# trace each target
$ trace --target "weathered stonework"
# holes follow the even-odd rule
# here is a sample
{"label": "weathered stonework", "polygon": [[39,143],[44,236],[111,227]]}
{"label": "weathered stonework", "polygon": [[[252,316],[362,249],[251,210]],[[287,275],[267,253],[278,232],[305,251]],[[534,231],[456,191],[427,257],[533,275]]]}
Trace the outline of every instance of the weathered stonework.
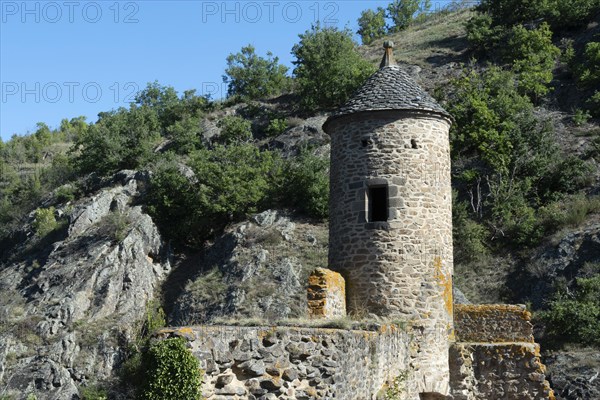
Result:
{"label": "weathered stonework", "polygon": [[527,400],[553,400],[554,395],[545,376],[545,368],[540,359],[539,346],[533,341],[531,316],[524,306],[510,305],[455,305],[455,322],[456,336],[459,341],[450,346],[451,394],[455,400],[520,399]]}
{"label": "weathered stonework", "polygon": [[[177,336],[187,338],[191,352],[200,360],[201,367],[205,372],[203,388],[203,395],[208,400],[224,400],[285,399],[290,400],[327,399],[370,400],[392,383],[395,377],[405,376],[410,367],[410,334],[393,326],[385,326],[376,331],[359,331],[328,329],[274,327],[249,327],[204,326],[200,327],[165,330],[156,335],[162,338]],[[418,395],[407,386],[402,395],[409,399],[417,399]]]}
{"label": "weathered stonework", "polygon": [[527,311],[524,305],[506,305],[502,304],[482,305],[459,305],[455,305],[454,320],[457,341],[464,342],[487,342],[491,343],[512,342],[534,342],[533,331],[533,326],[531,323],[531,313]]}
{"label": "weathered stonework", "polygon": [[[449,133],[450,121],[438,115],[414,111],[376,111],[339,117],[329,122],[327,130],[331,137],[330,232],[329,267],[343,275],[347,286],[347,306],[350,313],[362,315],[369,314],[406,319],[422,327],[420,360],[415,363],[415,372],[420,378],[422,392],[448,394],[448,347],[453,335],[452,313],[452,243]],[[369,199],[369,187],[387,187],[387,221],[371,221]]]}
{"label": "weathered stonework", "polygon": [[317,268],[309,277],[307,293],[308,305],[308,313],[311,318],[341,318],[346,316],[346,303],[345,282],[343,278],[339,273],[323,268]]}

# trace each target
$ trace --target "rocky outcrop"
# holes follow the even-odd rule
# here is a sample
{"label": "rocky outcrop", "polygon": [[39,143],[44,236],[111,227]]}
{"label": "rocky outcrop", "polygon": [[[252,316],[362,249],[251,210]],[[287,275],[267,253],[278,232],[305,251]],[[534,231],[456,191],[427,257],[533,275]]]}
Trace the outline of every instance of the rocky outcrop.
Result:
{"label": "rocky outcrop", "polygon": [[584,400],[600,399],[600,354],[597,349],[571,349],[559,352],[551,352],[545,355],[544,361],[548,369],[548,377],[558,400]]}
{"label": "rocky outcrop", "polygon": [[156,290],[170,269],[167,252],[156,227],[150,218],[135,201],[146,179],[144,174],[131,171],[122,171],[93,194],[75,203],[57,207],[57,214],[65,225],[60,231],[40,239],[31,232],[26,232],[27,239],[13,248],[10,256],[0,267],[0,292],[2,307],[0,318],[0,385],[5,388],[3,394],[13,394],[18,400],[34,393],[38,399],[77,399],[78,387],[92,381],[108,379],[122,358],[122,348],[139,330],[149,300],[153,299]]}
{"label": "rocky outcrop", "polygon": [[325,267],[327,262],[327,225],[295,218],[280,211],[269,210],[254,216],[249,221],[233,225],[191,267],[198,271],[186,284],[182,293],[175,301],[171,317],[172,325],[186,325],[214,321],[220,317],[233,318],[258,318],[271,321],[307,316],[306,291],[309,273],[318,267]]}
{"label": "rocky outcrop", "polygon": [[591,223],[584,227],[566,233],[558,234],[550,241],[534,252],[523,269],[527,276],[523,279],[516,279],[508,284],[517,287],[516,292],[522,293],[526,300],[531,301],[534,309],[546,307],[545,301],[551,298],[557,278],[562,280],[570,286],[579,277],[589,277],[600,272],[598,265],[600,265],[600,223]]}

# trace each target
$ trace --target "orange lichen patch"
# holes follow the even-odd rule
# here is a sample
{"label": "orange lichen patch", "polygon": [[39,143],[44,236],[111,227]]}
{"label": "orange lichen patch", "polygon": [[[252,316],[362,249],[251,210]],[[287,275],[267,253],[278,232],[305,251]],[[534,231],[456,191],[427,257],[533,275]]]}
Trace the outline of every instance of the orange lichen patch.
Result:
{"label": "orange lichen patch", "polygon": [[524,307],[519,305],[499,304],[483,304],[477,305],[457,304],[455,307],[455,318],[458,318],[465,314],[475,315],[479,317],[483,317],[508,313],[512,314],[525,321],[531,321],[531,313]]}
{"label": "orange lichen patch", "polygon": [[315,318],[332,318],[345,316],[345,283],[344,279],[339,273],[323,268],[318,268],[309,275],[308,281],[309,285],[307,291],[308,306],[309,316]]}
{"label": "orange lichen patch", "polygon": [[152,336],[161,339],[165,339],[175,337],[181,337],[189,341],[193,341],[196,339],[196,335],[191,327],[181,327],[179,328],[162,328],[155,332]]}
{"label": "orange lichen patch", "polygon": [[443,265],[441,257],[437,256],[434,259],[434,276],[442,290],[442,295],[446,311],[451,318],[453,314],[453,297],[452,278],[451,274],[444,274],[443,269]]}

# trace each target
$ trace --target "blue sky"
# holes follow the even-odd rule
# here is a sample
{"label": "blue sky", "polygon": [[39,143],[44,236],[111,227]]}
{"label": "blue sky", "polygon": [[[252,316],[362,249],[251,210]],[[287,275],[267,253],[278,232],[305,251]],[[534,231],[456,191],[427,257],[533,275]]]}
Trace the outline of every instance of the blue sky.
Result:
{"label": "blue sky", "polygon": [[[255,46],[260,56],[271,50],[286,65],[292,67],[291,47],[298,42],[298,34],[305,32],[317,19],[326,24],[357,30],[357,20],[362,10],[386,5],[392,0],[320,1],[292,1],[282,0],[249,1],[151,0],[126,1],[108,0],[84,1],[72,0],[46,1],[0,0],[0,134],[3,140],[9,139],[14,133],[21,134],[34,131],[36,122],[44,122],[56,128],[62,119],[85,115],[89,121],[95,121],[98,113],[127,105],[136,92],[155,80],[164,85],[173,86],[179,93],[191,88],[218,99],[226,94],[226,87],[222,82],[227,55],[236,52],[249,43]],[[434,1],[434,7],[442,7],[447,1]]]}

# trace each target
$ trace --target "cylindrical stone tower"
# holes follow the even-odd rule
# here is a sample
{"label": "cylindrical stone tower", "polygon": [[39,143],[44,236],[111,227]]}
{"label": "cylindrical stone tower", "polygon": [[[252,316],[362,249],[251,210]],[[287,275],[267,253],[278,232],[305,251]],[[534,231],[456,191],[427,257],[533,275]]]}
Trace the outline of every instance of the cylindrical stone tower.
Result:
{"label": "cylindrical stone tower", "polygon": [[393,61],[392,44],[385,42],[386,51],[380,68],[350,100],[326,121],[323,128],[331,136],[329,267],[341,273],[347,281],[347,311],[360,315],[372,314],[411,321],[419,333],[415,339],[417,346],[413,379],[422,398],[434,398],[448,394],[448,346],[453,337],[452,283],[453,263],[449,130],[452,118]]}

